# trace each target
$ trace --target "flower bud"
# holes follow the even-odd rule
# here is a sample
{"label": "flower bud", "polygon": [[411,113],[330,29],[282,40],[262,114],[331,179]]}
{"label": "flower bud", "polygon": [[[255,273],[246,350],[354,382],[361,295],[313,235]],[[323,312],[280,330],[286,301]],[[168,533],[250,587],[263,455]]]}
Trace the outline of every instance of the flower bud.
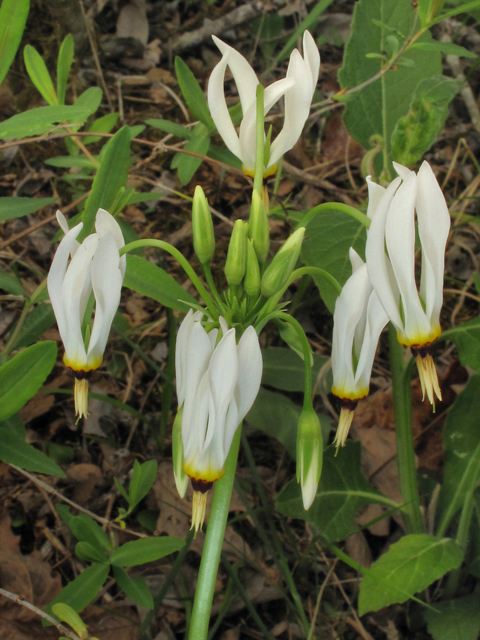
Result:
{"label": "flower bud", "polygon": [[252,240],[248,239],[247,244],[247,261],[246,272],[244,282],[244,289],[247,295],[251,298],[257,298],[260,292],[260,284],[261,280],[259,264],[254,248]]}
{"label": "flower bud", "polygon": [[252,195],[252,203],[250,213],[248,233],[249,238],[253,241],[253,246],[255,250],[259,263],[262,264],[266,261],[270,245],[270,238],[268,218],[268,214],[263,201],[255,189]]}
{"label": "flower bud", "polygon": [[261,286],[262,295],[266,297],[271,297],[280,291],[286,284],[296,265],[300,252],[305,232],[305,228],[301,227],[294,232],[287,240],[275,256],[263,275]]}
{"label": "flower bud", "polygon": [[297,480],[301,485],[303,503],[305,511],[309,509],[315,498],[322,468],[323,456],[323,443],[321,427],[318,417],[312,408],[306,409],[304,408],[299,418],[297,436]]}
{"label": "flower bud", "polygon": [[195,189],[192,208],[192,222],[194,250],[201,264],[210,263],[214,253],[215,247],[215,243],[212,218],[207,200],[201,187],[198,184]]}
{"label": "flower bud", "polygon": [[245,223],[241,220],[237,220],[235,223],[229,245],[225,267],[225,274],[229,286],[234,286],[239,285],[242,281],[246,271],[247,255],[247,229]]}

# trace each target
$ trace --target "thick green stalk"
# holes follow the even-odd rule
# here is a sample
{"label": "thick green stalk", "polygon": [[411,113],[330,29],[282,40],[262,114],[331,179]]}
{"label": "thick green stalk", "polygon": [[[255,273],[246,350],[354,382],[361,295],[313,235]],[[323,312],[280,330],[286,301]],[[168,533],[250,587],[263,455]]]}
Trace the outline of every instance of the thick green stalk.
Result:
{"label": "thick green stalk", "polygon": [[412,427],[412,409],[410,367],[405,367],[403,356],[403,347],[399,344],[394,326],[390,322],[389,327],[390,361],[391,367],[396,436],[396,455],[400,489],[404,503],[403,512],[407,534],[424,532],[423,518],[420,508]]}
{"label": "thick green stalk", "polygon": [[232,492],[234,482],[241,432],[241,424],[236,431],[225,466],[225,476],[215,484],[213,500],[208,522],[195,596],[188,640],[207,640],[209,624],[215,586]]}
{"label": "thick green stalk", "polygon": [[265,143],[264,120],[264,90],[262,85],[258,84],[256,91],[256,154],[254,180],[254,189],[261,198],[262,193],[264,166],[264,151]]}

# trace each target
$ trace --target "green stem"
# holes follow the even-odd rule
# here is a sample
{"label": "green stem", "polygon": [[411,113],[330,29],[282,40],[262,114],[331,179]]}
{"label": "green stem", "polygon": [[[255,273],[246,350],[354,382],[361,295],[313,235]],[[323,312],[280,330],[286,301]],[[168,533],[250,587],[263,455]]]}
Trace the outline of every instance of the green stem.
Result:
{"label": "green stem", "polygon": [[189,640],[207,640],[209,624],[215,586],[232,492],[241,434],[241,424],[235,434],[225,466],[225,474],[222,479],[216,482],[214,489],[214,494],[207,528],[194,601],[191,623],[188,636]]}
{"label": "green stem", "polygon": [[[474,490],[467,492],[461,514],[456,540],[458,544],[462,547],[465,553],[469,539],[469,532],[475,504]],[[445,599],[453,599],[457,591],[460,581],[462,566],[452,571],[449,575],[445,591]]]}
{"label": "green stem", "polygon": [[2,354],[6,356],[14,348],[16,340],[24,323],[29,311],[47,284],[47,279],[45,278],[35,289],[29,299],[26,300],[20,317],[9,339],[2,352]]}
{"label": "green stem", "polygon": [[165,241],[153,239],[145,239],[131,242],[120,250],[120,256],[137,248],[148,246],[163,249],[175,258],[182,267],[194,285],[206,305],[209,312],[213,319],[217,320],[219,316],[218,311],[213,300],[206,290],[204,286],[187,260],[177,249]]}
{"label": "green stem", "polygon": [[404,503],[404,516],[407,534],[420,533],[424,531],[418,488],[413,436],[412,429],[412,409],[410,367],[405,367],[403,358],[404,354],[403,348],[398,341],[394,326],[390,323],[389,328],[390,363],[391,367],[396,436],[396,455],[400,489]]}
{"label": "green stem", "polygon": [[204,272],[206,281],[213,296],[218,307],[224,315],[225,312],[225,306],[219,294],[214,282],[210,266],[208,263],[202,264]]}
{"label": "green stem", "polygon": [[261,198],[262,193],[264,166],[264,147],[265,143],[264,120],[264,90],[262,85],[258,84],[256,91],[256,141],[255,162],[254,185],[254,189]]}
{"label": "green stem", "polygon": [[298,227],[302,226],[305,227],[312,218],[321,213],[328,211],[339,211],[350,216],[359,222],[368,229],[370,227],[371,221],[367,216],[355,208],[343,203],[333,202],[335,203],[325,203],[315,207],[304,216],[298,225]]}

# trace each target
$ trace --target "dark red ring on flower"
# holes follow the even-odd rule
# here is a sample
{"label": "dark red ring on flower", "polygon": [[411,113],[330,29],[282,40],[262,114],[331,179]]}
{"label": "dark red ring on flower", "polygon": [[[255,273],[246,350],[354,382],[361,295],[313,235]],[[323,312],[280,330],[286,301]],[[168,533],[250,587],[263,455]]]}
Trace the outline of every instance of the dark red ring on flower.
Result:
{"label": "dark red ring on flower", "polygon": [[412,355],[415,358],[419,356],[423,359],[432,354],[432,343],[428,343],[424,345],[413,345],[410,347]]}
{"label": "dark red ring on flower", "polygon": [[194,491],[202,493],[202,494],[208,492],[213,486],[213,482],[206,481],[204,480],[191,478],[191,480],[192,486]]}
{"label": "dark red ring on flower", "polygon": [[89,380],[91,376],[92,372],[91,370],[89,371],[82,371],[84,370],[76,371],[74,369],[74,375],[75,379],[80,380]]}
{"label": "dark red ring on flower", "polygon": [[342,410],[353,411],[355,410],[358,404],[358,398],[357,400],[353,400],[346,398],[342,398],[341,401],[341,408]]}

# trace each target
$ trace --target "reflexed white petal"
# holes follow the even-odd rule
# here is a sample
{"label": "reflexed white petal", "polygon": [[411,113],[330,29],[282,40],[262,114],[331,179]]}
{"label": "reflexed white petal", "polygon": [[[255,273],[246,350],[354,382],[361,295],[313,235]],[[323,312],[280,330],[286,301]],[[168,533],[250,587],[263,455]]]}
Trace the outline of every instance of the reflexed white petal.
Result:
{"label": "reflexed white petal", "polygon": [[[118,250],[122,249],[125,245],[123,234],[118,223],[110,213],[103,209],[99,208],[96,215],[95,226],[97,233],[101,236],[107,233],[111,233],[115,241]],[[126,255],[120,257],[120,268],[122,272],[122,276],[124,276],[126,267]]]}
{"label": "reflexed white petal", "polygon": [[219,318],[219,322],[222,333],[222,337],[225,336],[228,331],[229,331],[227,322],[225,320],[221,315]]}
{"label": "reflexed white petal", "polygon": [[403,331],[403,324],[399,310],[399,294],[398,289],[389,272],[389,264],[385,250],[385,231],[386,221],[392,199],[401,181],[400,177],[396,178],[386,190],[377,208],[367,235],[366,250],[366,263],[370,281],[390,319],[399,331]]}
{"label": "reflexed white petal", "polygon": [[305,31],[303,38],[303,53],[306,66],[309,69],[313,88],[312,91],[312,96],[316,86],[320,69],[320,53],[313,37],[309,31]]}
{"label": "reflexed white petal", "polygon": [[208,376],[208,371],[205,371],[199,382],[198,386],[195,390],[191,390],[191,394],[193,402],[193,410],[187,417],[187,421],[193,421],[193,425],[189,422],[185,423],[185,414],[182,419],[182,435],[184,446],[184,459],[188,465],[192,459],[197,459],[202,453],[204,449],[204,443],[210,417],[211,401]]}
{"label": "reflexed white petal", "polygon": [[176,340],[175,359],[176,384],[178,404],[181,408],[185,398],[185,382],[187,366],[187,354],[189,338],[194,325],[193,315],[193,311],[191,308],[182,322],[178,331]]}
{"label": "reflexed white petal", "polygon": [[393,162],[393,165],[397,173],[405,182],[411,173],[413,173],[411,170],[404,166],[396,162]]}
{"label": "reflexed white petal", "polygon": [[381,200],[385,192],[385,188],[379,185],[372,181],[371,176],[367,176],[366,180],[368,189],[368,198],[367,217],[372,220],[378,207]]}
{"label": "reflexed white petal", "polygon": [[427,318],[434,324],[438,324],[440,312],[443,300],[443,285],[445,254],[445,248],[449,233],[451,221],[447,205],[440,187],[430,166],[427,162],[423,162],[418,174],[417,183],[417,196],[416,205],[419,234],[422,247],[422,275],[420,292],[425,302]]}
{"label": "reflexed white petal", "polygon": [[253,69],[244,56],[235,49],[219,39],[218,37],[212,36],[213,40],[224,56],[228,55],[227,63],[231,71],[237,87],[241,104],[244,111],[248,109],[251,104],[255,102],[256,98],[256,86],[259,84],[258,79]]}
{"label": "reflexed white petal", "polygon": [[379,339],[382,332],[388,321],[388,317],[381,304],[375,291],[372,291],[369,298],[367,310],[367,321],[365,327],[363,342],[361,349],[355,374],[355,385],[359,388],[368,388],[374,359]]}
{"label": "reflexed white petal", "polygon": [[224,78],[228,59],[225,55],[213,70],[210,76],[207,93],[208,104],[210,113],[220,135],[231,152],[243,161],[241,148],[239,139],[231,119],[226,102],[224,91]]}
{"label": "reflexed white petal", "polygon": [[238,370],[238,363],[235,336],[235,329],[230,329],[222,338],[216,348],[212,356],[209,366],[209,374],[210,390],[215,407],[218,415],[224,417],[233,394],[237,378]]}
{"label": "reflexed white petal", "polygon": [[349,251],[349,257],[352,267],[352,274],[365,264],[363,260],[352,246]]}
{"label": "reflexed white petal", "polygon": [[100,237],[97,249],[93,258],[92,271],[92,284],[96,302],[95,311],[95,317],[87,354],[88,361],[94,362],[100,360],[103,356],[112,323],[120,302],[121,290],[123,282],[123,278],[118,251],[118,246],[113,234],[108,231]]}
{"label": "reflexed white petal", "polygon": [[416,196],[416,186],[417,178],[414,172],[410,172],[409,176],[398,189],[391,203],[385,229],[386,244],[391,264],[403,303],[404,321],[404,333],[407,339],[416,341],[419,336],[430,334],[430,325],[421,305],[417,290],[415,279],[415,228],[414,211]]}

